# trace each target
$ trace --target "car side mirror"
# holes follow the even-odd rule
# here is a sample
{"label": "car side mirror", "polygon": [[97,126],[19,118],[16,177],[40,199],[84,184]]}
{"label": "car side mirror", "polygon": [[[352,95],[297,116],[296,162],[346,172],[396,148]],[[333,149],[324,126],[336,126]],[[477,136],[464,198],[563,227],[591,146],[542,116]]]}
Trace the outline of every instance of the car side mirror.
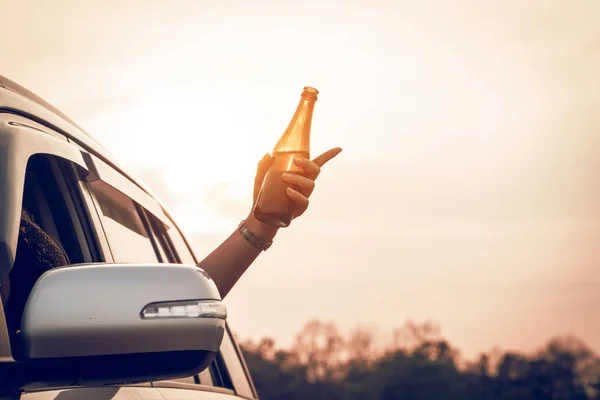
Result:
{"label": "car side mirror", "polygon": [[226,309],[214,283],[206,273],[198,267],[178,264],[115,264],[99,263],[76,265],[50,270],[40,277],[33,288],[25,308],[21,326],[20,345],[21,356],[15,363],[23,365],[1,380],[18,382],[20,388],[36,388],[69,385],[104,385],[170,379],[197,374],[207,367],[218,352],[225,330]]}

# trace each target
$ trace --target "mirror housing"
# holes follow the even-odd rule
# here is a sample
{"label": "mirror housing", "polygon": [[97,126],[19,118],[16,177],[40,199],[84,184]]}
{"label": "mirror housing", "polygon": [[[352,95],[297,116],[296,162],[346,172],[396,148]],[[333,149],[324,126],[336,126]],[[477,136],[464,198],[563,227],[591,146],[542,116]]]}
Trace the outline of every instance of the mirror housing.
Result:
{"label": "mirror housing", "polygon": [[39,278],[32,290],[24,311],[19,338],[16,348],[19,353],[13,362],[0,362],[0,388],[17,384],[20,390],[64,386],[121,384],[154,381],[194,375],[206,368],[214,358],[219,349],[225,330],[226,309],[214,283],[206,273],[198,267],[178,264],[114,264],[98,263],[63,267],[48,271]]}

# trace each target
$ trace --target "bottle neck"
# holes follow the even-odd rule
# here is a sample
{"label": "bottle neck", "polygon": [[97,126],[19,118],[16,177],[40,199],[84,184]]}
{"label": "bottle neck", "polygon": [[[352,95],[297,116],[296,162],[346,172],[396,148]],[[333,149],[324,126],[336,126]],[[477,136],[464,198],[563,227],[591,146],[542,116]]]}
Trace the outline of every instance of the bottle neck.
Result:
{"label": "bottle neck", "polygon": [[300,128],[301,131],[306,131],[309,133],[311,128],[312,118],[316,100],[303,95],[300,100],[300,101],[287,129],[286,128],[286,132],[291,130],[295,127]]}
{"label": "bottle neck", "polygon": [[311,95],[303,93],[296,110],[286,130],[274,148],[274,152],[305,152],[308,154],[310,150],[310,135],[312,120],[316,97]]}

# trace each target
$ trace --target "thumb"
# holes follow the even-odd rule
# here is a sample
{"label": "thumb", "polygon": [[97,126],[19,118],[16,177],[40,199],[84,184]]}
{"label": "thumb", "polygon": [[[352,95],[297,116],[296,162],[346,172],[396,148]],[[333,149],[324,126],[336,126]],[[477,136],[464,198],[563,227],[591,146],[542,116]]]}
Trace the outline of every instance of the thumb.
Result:
{"label": "thumb", "polygon": [[267,172],[271,166],[273,162],[272,157],[267,152],[259,162],[257,168],[254,184],[253,201],[253,205],[256,201],[259,193],[265,176]]}

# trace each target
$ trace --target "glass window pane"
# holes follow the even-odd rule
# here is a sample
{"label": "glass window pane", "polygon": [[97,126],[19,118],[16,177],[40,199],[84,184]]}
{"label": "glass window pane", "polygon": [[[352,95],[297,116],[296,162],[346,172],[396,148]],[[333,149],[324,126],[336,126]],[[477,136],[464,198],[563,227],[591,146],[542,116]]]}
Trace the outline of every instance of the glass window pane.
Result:
{"label": "glass window pane", "polygon": [[229,333],[226,330],[221,346],[220,351],[225,363],[226,368],[232,381],[234,387],[237,395],[252,398],[255,396],[254,395],[240,360]]}
{"label": "glass window pane", "polygon": [[197,264],[193,256],[180,233],[175,226],[168,230],[168,234],[183,264],[195,265]]}
{"label": "glass window pane", "polygon": [[202,385],[213,386],[214,386],[214,383],[210,369],[210,367],[208,367],[199,374],[200,382]]}
{"label": "glass window pane", "polygon": [[101,208],[102,221],[112,253],[116,261],[123,262],[144,262],[155,263],[159,262],[150,238],[136,207],[135,203],[130,198],[102,181],[95,181],[90,186]]}

